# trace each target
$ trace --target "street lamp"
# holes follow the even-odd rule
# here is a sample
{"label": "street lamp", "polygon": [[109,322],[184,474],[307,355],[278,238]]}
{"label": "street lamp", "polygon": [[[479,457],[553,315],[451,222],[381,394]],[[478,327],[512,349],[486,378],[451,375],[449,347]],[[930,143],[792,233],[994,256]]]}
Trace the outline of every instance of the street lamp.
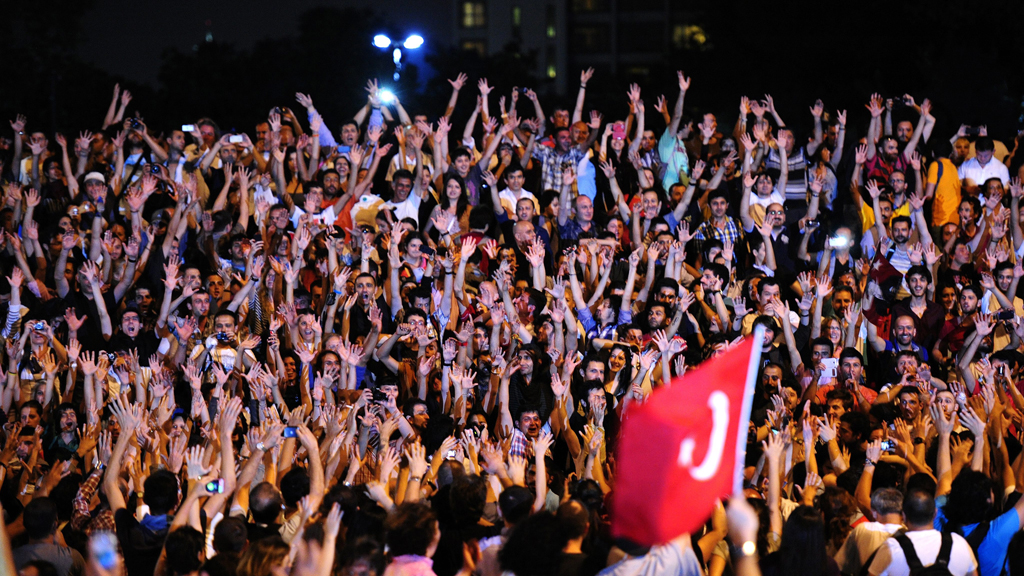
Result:
{"label": "street lamp", "polygon": [[402,67],[402,49],[413,50],[420,48],[424,44],[424,40],[419,34],[413,34],[409,36],[403,41],[394,41],[385,34],[378,34],[373,37],[372,42],[374,46],[383,50],[393,48],[392,54],[395,67],[394,77],[395,82],[399,80]]}

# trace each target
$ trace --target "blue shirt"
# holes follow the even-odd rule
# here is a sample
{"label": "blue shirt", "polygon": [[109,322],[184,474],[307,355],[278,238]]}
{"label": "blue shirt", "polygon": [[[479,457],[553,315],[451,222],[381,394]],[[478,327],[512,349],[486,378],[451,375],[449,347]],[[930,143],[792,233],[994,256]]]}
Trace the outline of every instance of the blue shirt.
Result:
{"label": "blue shirt", "polygon": [[[990,522],[989,531],[980,545],[977,552],[980,576],[999,576],[1005,566],[1008,571],[1007,558],[1008,545],[1013,537],[1020,528],[1020,519],[1016,510],[1012,508]],[[948,522],[942,510],[946,502],[946,496],[936,497],[937,511],[934,525],[937,530],[942,530]],[[966,539],[980,524],[962,526],[962,533]]]}

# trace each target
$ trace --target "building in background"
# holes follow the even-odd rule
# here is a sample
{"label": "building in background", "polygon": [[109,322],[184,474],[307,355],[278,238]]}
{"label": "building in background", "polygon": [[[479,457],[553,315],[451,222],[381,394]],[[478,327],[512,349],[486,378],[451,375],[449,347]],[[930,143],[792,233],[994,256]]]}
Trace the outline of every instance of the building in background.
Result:
{"label": "building in background", "polygon": [[693,13],[686,9],[686,4],[677,0],[454,0],[451,8],[453,45],[485,55],[493,55],[509,46],[522,53],[534,52],[536,56],[536,77],[548,79],[547,89],[561,95],[575,89],[579,70],[592,66],[604,78],[644,78],[655,68],[668,63],[671,55],[685,49],[701,49],[707,41],[705,31],[694,22]]}

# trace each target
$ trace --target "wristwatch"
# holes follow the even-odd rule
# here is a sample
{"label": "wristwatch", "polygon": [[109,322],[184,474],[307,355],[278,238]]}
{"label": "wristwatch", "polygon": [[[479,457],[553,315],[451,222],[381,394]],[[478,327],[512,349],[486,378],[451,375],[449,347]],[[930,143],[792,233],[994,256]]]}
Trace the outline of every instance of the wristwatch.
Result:
{"label": "wristwatch", "polygon": [[925,442],[924,438],[918,437],[917,437],[913,439],[913,444],[916,445],[920,445],[925,443]]}
{"label": "wristwatch", "polygon": [[865,465],[866,466],[877,466],[877,462],[876,461],[872,461],[870,458],[866,458]]}
{"label": "wristwatch", "polygon": [[262,452],[266,452],[266,448],[263,442],[259,441],[255,446],[256,449]]}

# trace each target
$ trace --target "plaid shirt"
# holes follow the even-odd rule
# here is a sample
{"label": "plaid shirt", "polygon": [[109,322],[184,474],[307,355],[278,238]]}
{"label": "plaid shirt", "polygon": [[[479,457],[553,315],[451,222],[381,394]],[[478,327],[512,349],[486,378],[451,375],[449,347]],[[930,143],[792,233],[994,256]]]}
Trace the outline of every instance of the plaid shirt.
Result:
{"label": "plaid shirt", "polygon": [[104,469],[96,468],[82,484],[76,496],[73,500],[73,513],[70,523],[72,528],[76,530],[84,530],[87,535],[91,535],[93,532],[100,531],[116,532],[116,528],[113,514],[109,508],[104,508],[94,516],[91,511],[90,502],[104,476]]}
{"label": "plaid shirt", "polygon": [[694,234],[694,238],[697,242],[698,250],[703,249],[703,241],[710,239],[716,239],[724,243],[727,240],[731,241],[734,245],[738,245],[742,237],[740,229],[733,218],[726,216],[725,227],[719,228],[710,219],[703,222]]}
{"label": "plaid shirt", "polygon": [[513,428],[512,437],[508,454],[510,456],[518,456],[526,458],[530,458],[532,455],[532,446],[525,434],[517,428]]}
{"label": "plaid shirt", "polygon": [[562,164],[567,162],[574,173],[585,154],[574,147],[564,154],[560,154],[554,149],[544,146],[537,145],[533,149],[532,157],[541,161],[542,165],[542,190],[553,190],[560,191],[562,187]]}

